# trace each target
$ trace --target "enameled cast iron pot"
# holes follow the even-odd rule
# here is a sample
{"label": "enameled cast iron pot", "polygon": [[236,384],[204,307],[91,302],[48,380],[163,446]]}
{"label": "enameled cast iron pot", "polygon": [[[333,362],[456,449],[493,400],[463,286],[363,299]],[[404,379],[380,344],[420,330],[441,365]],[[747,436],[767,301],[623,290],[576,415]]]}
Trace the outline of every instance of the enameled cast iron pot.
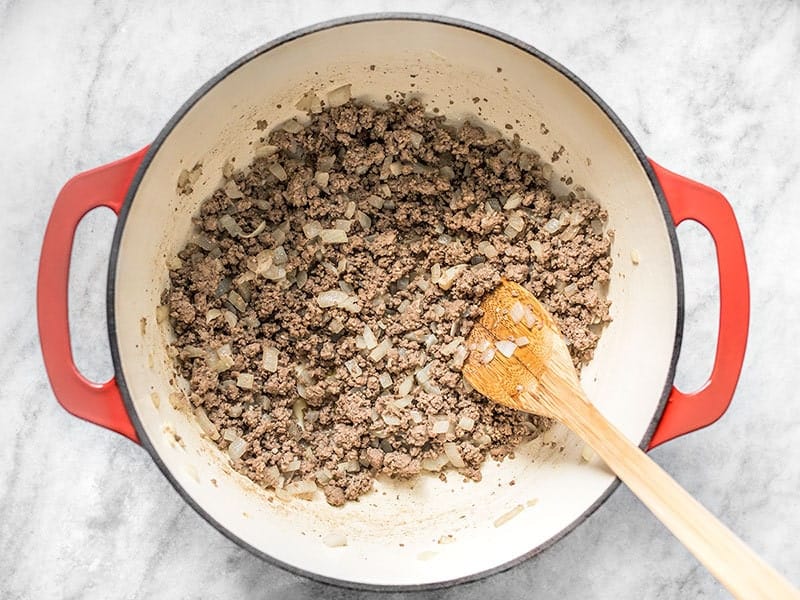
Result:
{"label": "enameled cast iron pot", "polygon": [[[482,119],[500,128],[510,122],[525,144],[547,157],[564,146],[553,180],[569,176],[607,207],[610,228],[616,231],[610,295],[613,319],[582,378],[589,396],[628,437],[646,449],[714,422],[728,408],[745,352],[749,312],[748,278],[741,236],[729,204],[718,192],[669,172],[649,160],[616,115],[574,74],[527,44],[479,26],[431,16],[377,15],[338,20],[293,33],[250,53],[218,74],[185,103],[149,147],[121,160],[78,175],[67,183],[57,198],[44,239],[38,281],[38,314],[42,351],[56,399],[72,414],[120,433],[143,446],[183,498],[219,531],[264,559],[314,579],[355,587],[387,589],[435,587],[473,580],[509,568],[554,543],[588,517],[613,491],[619,481],[599,464],[581,462],[582,444],[560,426],[520,449],[515,459],[486,465],[481,483],[423,478],[413,486],[390,481],[378,481],[375,492],[342,508],[332,508],[322,499],[284,503],[232,471],[222,453],[202,437],[195,420],[167,402],[174,375],[166,349],[171,333],[155,320],[155,310],[168,279],[165,258],[181,249],[191,233],[191,215],[221,181],[221,165],[233,156],[240,165],[253,159],[253,143],[265,133],[254,126],[260,118],[273,125],[299,114],[293,107],[306,90],[326,91],[350,82],[355,97],[379,103],[394,90],[411,92],[455,120],[474,115],[473,97],[481,97]],[[70,348],[67,303],[68,272],[74,231],[84,214],[99,206],[110,207],[119,217],[110,257],[107,297],[108,330],[116,377],[101,385],[89,382],[75,369]],[[672,386],[683,326],[683,282],[674,226],[690,218],[708,229],[716,245],[720,290],[719,336],[712,376],[700,390],[687,395]],[[201,162],[202,175],[189,196],[176,193],[179,172]],[[329,548],[320,539],[331,530],[346,532],[347,547]],[[509,523],[496,528],[493,521],[520,504],[526,508]],[[449,534],[453,543],[436,543]]]}

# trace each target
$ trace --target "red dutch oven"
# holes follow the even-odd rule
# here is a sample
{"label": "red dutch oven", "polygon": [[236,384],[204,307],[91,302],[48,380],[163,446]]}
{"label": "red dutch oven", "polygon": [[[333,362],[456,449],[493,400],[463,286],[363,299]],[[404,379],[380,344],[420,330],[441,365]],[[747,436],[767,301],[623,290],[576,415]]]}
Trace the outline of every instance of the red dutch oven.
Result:
{"label": "red dutch oven", "polygon": [[[393,90],[410,91],[454,120],[475,116],[473,98],[481,97],[482,119],[495,126],[512,123],[525,144],[546,156],[559,151],[553,186],[568,178],[585,187],[609,212],[609,227],[615,231],[613,276],[609,289],[613,318],[582,378],[589,397],[624,434],[647,449],[712,423],[724,413],[732,397],[744,358],[749,316],[748,277],[742,240],[731,206],[719,192],[675,174],[650,161],[611,109],[580,78],[524,42],[475,25],[432,16],[377,15],[343,19],[292,33],[246,55],[215,76],[180,108],[151,145],[123,159],[78,175],[64,186],[55,202],[43,243],[38,282],[38,317],[44,362],[57,400],[72,414],[117,432],[142,445],[184,499],[226,536],[268,561],[318,580],[359,588],[400,589],[438,587],[476,579],[508,568],[548,547],[588,517],[611,493],[619,481],[599,464],[580,460],[582,444],[560,425],[519,449],[515,459],[486,465],[481,483],[421,478],[412,484],[379,480],[374,491],[359,502],[334,509],[323,500],[283,502],[236,473],[181,404],[168,399],[182,388],[166,349],[172,336],[169,323],[159,323],[155,314],[168,279],[165,259],[179,250],[191,235],[191,218],[201,203],[221,182],[221,166],[232,157],[239,165],[252,161],[254,144],[264,133],[255,126],[260,119],[274,125],[299,114],[293,106],[308,89],[320,93],[350,83],[354,97],[379,104]],[[71,249],[76,226],[88,211],[104,205],[119,216],[110,256],[106,316],[116,376],[101,385],[89,381],[76,369],[70,349],[67,291]],[[699,390],[685,394],[671,385],[680,348],[684,314],[683,281],[675,227],[688,219],[706,227],[715,242],[720,288],[719,334],[712,375]],[[190,195],[178,194],[176,183],[182,170],[197,167],[200,174]],[[333,534],[347,539],[346,546],[331,547],[323,542]],[[497,528],[497,518],[522,506],[513,520]]]}

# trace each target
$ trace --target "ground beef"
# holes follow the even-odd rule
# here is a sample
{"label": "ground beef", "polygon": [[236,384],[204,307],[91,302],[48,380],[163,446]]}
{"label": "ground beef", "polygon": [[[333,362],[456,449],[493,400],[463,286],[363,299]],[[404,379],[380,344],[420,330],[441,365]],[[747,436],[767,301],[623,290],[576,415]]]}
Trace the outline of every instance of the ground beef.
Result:
{"label": "ground beef", "polygon": [[[429,117],[417,100],[390,104],[384,111],[352,101],[311,116],[304,128],[293,122],[272,132],[256,150],[260,158],[240,170],[226,164],[224,185],[204,202],[195,220],[196,235],[170,264],[170,285],[163,295],[175,333],[176,368],[189,382],[194,410],[205,412],[217,431],[211,436],[234,456],[233,467],[265,487],[282,487],[297,481],[315,481],[331,505],[340,505],[369,491],[376,474],[408,479],[425,470],[447,475],[445,444],[453,442],[465,465],[457,471],[477,481],[487,455],[502,460],[521,442],[548,427],[547,421],[485,400],[462,380],[463,342],[479,315],[479,302],[504,276],[527,287],[548,307],[563,330],[578,368],[592,357],[601,326],[610,319],[603,287],[609,278],[611,235],[602,231],[606,213],[580,190],[560,197],[550,192],[551,167],[518,143],[473,123],[451,128],[442,117]],[[279,356],[275,369],[265,358],[265,347]],[[331,229],[339,228],[337,243],[323,243]]]}

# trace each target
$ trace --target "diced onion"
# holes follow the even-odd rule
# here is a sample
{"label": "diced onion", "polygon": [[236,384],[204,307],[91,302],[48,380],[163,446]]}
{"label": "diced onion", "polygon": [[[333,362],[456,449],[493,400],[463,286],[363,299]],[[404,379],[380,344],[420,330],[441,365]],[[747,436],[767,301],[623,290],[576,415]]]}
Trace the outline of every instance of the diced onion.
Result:
{"label": "diced onion", "polygon": [[509,315],[513,322],[516,323],[520,322],[523,318],[525,313],[523,305],[520,301],[515,301],[510,310],[509,311]]}
{"label": "diced onion", "polygon": [[317,481],[320,485],[325,485],[330,482],[333,477],[333,475],[329,469],[325,468],[321,468],[315,473],[315,477]]}
{"label": "diced onion", "polygon": [[379,383],[383,389],[388,389],[394,383],[391,376],[388,372],[384,372],[379,375]]}
{"label": "diced onion", "polygon": [[357,460],[348,460],[350,461],[345,461],[338,464],[337,468],[346,472],[357,472],[361,470],[361,466]]}
{"label": "diced onion", "polygon": [[201,430],[213,440],[219,439],[220,435],[218,428],[209,419],[206,412],[203,407],[197,407],[194,412],[196,418]]}
{"label": "diced onion", "polygon": [[522,347],[527,346],[530,342],[529,338],[526,336],[519,336],[515,341],[517,347]]}
{"label": "diced onion", "polygon": [[544,230],[549,233],[552,234],[556,233],[561,227],[561,222],[557,219],[551,219],[545,223],[543,227]]}
{"label": "diced onion", "polygon": [[373,362],[377,362],[384,358],[391,347],[392,346],[391,341],[387,338],[385,338],[370,352],[369,357]]}
{"label": "diced onion", "polygon": [[299,497],[304,500],[311,500],[318,489],[314,482],[307,480],[302,480],[287,484],[285,488],[286,491],[293,496]]}
{"label": "diced onion", "polygon": [[505,340],[499,340],[495,342],[495,346],[500,353],[507,358],[511,358],[513,354],[517,347],[513,341]]}
{"label": "diced onion", "polygon": [[294,472],[299,470],[301,466],[301,461],[298,459],[294,459],[289,462],[283,470],[285,472]]}
{"label": "diced onion", "polygon": [[521,194],[515,192],[507,199],[505,205],[503,206],[504,210],[512,210],[518,208],[522,202],[522,198]]}
{"label": "diced onion", "polygon": [[231,442],[228,448],[228,453],[231,459],[235,461],[239,459],[246,452],[247,442],[241,438],[237,438]]}
{"label": "diced onion", "polygon": [[[304,414],[308,406],[305,399],[301,398],[296,399],[292,406],[292,411],[293,417],[296,423],[302,427],[304,422]],[[303,384],[298,384],[298,389],[301,385]]]}
{"label": "diced onion", "polygon": [[442,271],[440,263],[435,263],[432,267],[430,272],[431,276],[430,281],[434,284],[438,282],[442,275]]}
{"label": "diced onion", "polygon": [[464,339],[460,337],[455,337],[452,341],[445,345],[440,348],[440,352],[445,355],[449,355],[453,354],[460,344],[463,343]]}
{"label": "diced onion", "polygon": [[367,232],[370,230],[372,222],[371,218],[366,214],[359,210],[357,210],[355,214],[357,220],[358,220],[359,224],[364,231]]}
{"label": "diced onion", "polygon": [[232,356],[224,355],[217,351],[218,357],[217,361],[213,364],[211,366],[213,370],[219,373],[223,372],[229,369],[233,366],[235,362]]}
{"label": "diced onion", "polygon": [[432,382],[428,381],[422,384],[422,389],[427,393],[434,395],[441,395],[442,391],[441,388],[435,385]]}
{"label": "diced onion", "polygon": [[425,337],[424,342],[425,349],[428,350],[437,342],[437,337],[433,334],[431,333]]}
{"label": "diced onion", "polygon": [[414,375],[410,375],[403,379],[403,380],[398,387],[398,395],[403,396],[407,396],[411,391],[413,387],[414,383]]}
{"label": "diced onion", "polygon": [[422,384],[426,382],[430,379],[430,372],[433,366],[433,362],[429,362],[415,373],[415,377],[418,383]]}
{"label": "diced onion", "polygon": [[323,228],[319,221],[312,220],[305,223],[302,227],[302,229],[306,238],[311,239],[315,238],[321,232]]}
{"label": "diced onion", "polygon": [[578,227],[570,225],[560,234],[560,238],[564,241],[569,241],[573,239],[576,235],[578,231]]}
{"label": "diced onion", "polygon": [[524,308],[524,322],[526,326],[530,329],[532,329],[538,324],[538,320],[530,307],[526,305]]}
{"label": "diced onion", "polygon": [[436,283],[440,288],[446,291],[450,289],[458,276],[467,268],[467,264],[459,264],[444,270]]}
{"label": "diced onion", "polygon": [[235,237],[239,236],[243,234],[241,227],[236,222],[231,215],[224,214],[220,217],[218,222],[230,235]]}
{"label": "diced onion", "polygon": [[523,231],[525,226],[524,218],[519,214],[512,214],[508,219],[508,227],[518,232]]}
{"label": "diced onion", "polygon": [[280,125],[280,128],[289,133],[294,134],[301,132],[305,127],[295,119],[289,119]]}
{"label": "diced onion", "polygon": [[473,435],[473,439],[478,445],[483,446],[491,443],[492,439],[487,433],[483,432],[478,433]]}
{"label": "diced onion", "polygon": [[377,339],[369,325],[365,324],[362,336],[365,344],[365,348],[371,350],[376,347],[378,343]]}
{"label": "diced onion", "polygon": [[489,259],[496,257],[498,254],[498,252],[494,245],[487,241],[483,241],[478,243],[478,251],[482,254]]}
{"label": "diced onion", "polygon": [[379,196],[373,194],[367,197],[367,202],[372,206],[377,209],[383,208],[384,203],[384,199]]}
{"label": "diced onion", "polygon": [[238,375],[236,383],[237,387],[244,389],[252,389],[254,385],[254,375],[247,373],[242,373]]}
{"label": "diced onion", "polygon": [[243,312],[247,309],[247,304],[239,293],[235,291],[231,291],[228,295],[228,300],[239,312]]}
{"label": "diced onion", "polygon": [[450,427],[450,423],[448,419],[442,419],[438,420],[434,420],[431,430],[433,434],[440,434],[447,433]]}
{"label": "diced onion", "polygon": [[329,547],[342,547],[347,545],[347,538],[345,534],[341,532],[337,531],[332,531],[324,536],[322,539],[323,543],[324,544]]}
{"label": "diced onion", "polygon": [[276,162],[271,162],[267,167],[270,173],[274,176],[281,181],[287,181],[288,176],[283,166]]}
{"label": "diced onion", "polygon": [[183,265],[182,261],[179,257],[175,256],[176,257],[171,257],[166,260],[166,264],[169,270],[176,270],[180,269]]}
{"label": "diced onion", "polygon": [[255,158],[264,158],[269,157],[277,153],[279,149],[278,147],[273,145],[267,144],[260,144],[255,147],[254,152]]}
{"label": "diced onion", "polygon": [[330,107],[337,107],[346,104],[351,98],[351,84],[346,84],[332,90],[327,93],[327,102]]}
{"label": "diced onion", "polygon": [[393,426],[398,426],[401,424],[402,420],[398,417],[394,415],[390,414],[382,414],[382,418],[386,425]]}
{"label": "diced onion", "polygon": [[228,198],[233,199],[238,199],[243,198],[243,194],[237,185],[235,181],[231,179],[225,185],[223,189]]}
{"label": "diced onion", "polygon": [[450,364],[453,369],[459,370],[463,365],[468,355],[467,349],[463,346],[459,346],[453,354],[453,357]]}
{"label": "diced onion", "polygon": [[495,349],[490,347],[482,354],[480,360],[482,364],[487,364],[493,360],[495,356]]}
{"label": "diced onion", "polygon": [[282,265],[286,264],[288,260],[288,256],[283,246],[279,245],[272,249],[273,263],[276,265]]}
{"label": "diced onion", "polygon": [[433,472],[439,472],[449,461],[448,457],[444,454],[434,458],[428,458],[422,459],[421,464],[422,469]]}
{"label": "diced onion", "polygon": [[423,422],[423,415],[417,410],[412,410],[408,412],[411,419],[414,423],[418,424]]}
{"label": "diced onion", "polygon": [[190,358],[200,358],[206,356],[206,352],[202,349],[191,345],[188,345],[183,347],[181,351],[181,355]]}
{"label": "diced onion", "polygon": [[412,397],[408,396],[404,396],[397,399],[391,403],[399,409],[403,409],[408,407],[413,401]]}
{"label": "diced onion", "polygon": [[410,131],[409,134],[410,142],[414,148],[419,148],[423,140],[423,136],[419,133],[415,131]]}
{"label": "diced onion", "polygon": [[348,236],[346,232],[340,229],[322,229],[319,233],[320,240],[326,244],[333,244],[346,243],[348,240]]}
{"label": "diced onion", "polygon": [[262,362],[262,369],[268,372],[276,372],[278,368],[278,360],[279,352],[275,347],[266,345],[263,347]]}
{"label": "diced onion", "polygon": [[354,358],[344,362],[345,367],[352,377],[359,377],[363,372],[357,361]]}
{"label": "diced onion", "polygon": [[448,181],[452,180],[455,176],[454,170],[449,166],[444,166],[439,169],[441,177]]}
{"label": "diced onion", "polygon": [[332,155],[318,157],[317,163],[317,170],[324,172],[329,172],[335,164],[336,157]]}
{"label": "diced onion", "polygon": [[538,240],[535,240],[530,243],[531,249],[538,262],[542,262],[544,259],[544,248],[542,243]]}
{"label": "diced onion", "polygon": [[353,221],[348,219],[336,219],[334,222],[334,228],[347,232],[349,232],[352,225]]}
{"label": "diced onion", "polygon": [[263,276],[267,279],[274,281],[278,281],[286,278],[286,272],[284,268],[276,265],[272,265],[263,272]]}
{"label": "diced onion", "polygon": [[465,416],[459,419],[458,423],[458,427],[465,430],[470,431],[474,428],[475,423],[473,419],[469,417]]}
{"label": "diced onion", "polygon": [[337,306],[346,301],[348,294],[340,290],[329,290],[319,294],[316,298],[318,305],[322,308],[327,308]]}
{"label": "diced onion", "polygon": [[443,444],[445,453],[447,457],[453,466],[457,468],[463,468],[465,465],[459,450],[457,444],[453,442],[447,442]]}
{"label": "diced onion", "polygon": [[168,305],[160,305],[156,307],[156,322],[160,324],[168,320],[169,316],[170,310]]}
{"label": "diced onion", "polygon": [[238,322],[238,317],[231,311],[226,310],[222,313],[225,321],[230,328],[234,328]]}
{"label": "diced onion", "polygon": [[581,453],[581,459],[585,462],[589,462],[595,457],[595,452],[588,444],[584,444]]}
{"label": "diced onion", "polygon": [[326,172],[317,171],[314,176],[315,182],[322,188],[327,188],[329,181],[330,174]]}

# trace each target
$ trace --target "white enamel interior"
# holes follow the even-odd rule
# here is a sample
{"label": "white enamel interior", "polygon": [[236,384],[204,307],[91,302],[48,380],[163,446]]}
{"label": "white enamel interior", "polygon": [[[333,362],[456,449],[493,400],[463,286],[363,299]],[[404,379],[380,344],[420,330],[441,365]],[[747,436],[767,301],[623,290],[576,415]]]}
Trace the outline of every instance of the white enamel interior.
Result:
{"label": "white enamel interior", "polygon": [[[428,476],[410,484],[380,480],[372,493],[342,508],[330,508],[320,495],[315,501],[284,503],[232,472],[225,457],[201,437],[195,421],[170,405],[172,371],[165,349],[170,333],[155,325],[154,312],[167,281],[165,257],[178,251],[190,235],[190,218],[201,202],[220,182],[222,163],[233,156],[240,165],[252,159],[252,143],[265,133],[254,129],[257,118],[274,124],[298,114],[292,107],[307,89],[325,91],[349,82],[356,97],[380,103],[395,90],[411,92],[455,120],[474,116],[480,105],[483,119],[501,129],[509,122],[525,143],[547,157],[564,145],[565,154],[553,165],[557,176],[570,176],[606,206],[615,233],[613,280],[610,287],[614,320],[604,333],[595,358],[582,377],[590,398],[632,440],[641,440],[658,409],[672,355],[677,320],[675,265],[665,220],[649,180],[623,136],[598,106],[557,70],[524,51],[488,35],[450,25],[429,22],[385,20],[342,25],[300,37],[258,55],[219,82],[194,105],[169,134],[144,175],[128,214],[119,250],[114,303],[121,370],[147,436],[181,487],[216,521],[246,543],[280,561],[321,576],[376,585],[427,584],[469,576],[502,565],[547,542],[588,510],[612,483],[613,477],[595,462],[580,462],[581,444],[560,426],[519,451],[515,460],[486,464],[482,483],[465,482],[453,474],[446,483]],[[175,193],[178,172],[200,161],[204,173],[189,198]],[[347,547],[326,548],[320,538],[332,529],[347,532]],[[526,508],[500,528],[493,521],[519,504]],[[642,257],[639,266],[632,265],[631,251]],[[161,396],[160,409],[151,400],[152,391]],[[453,543],[436,543],[449,534]]]}

